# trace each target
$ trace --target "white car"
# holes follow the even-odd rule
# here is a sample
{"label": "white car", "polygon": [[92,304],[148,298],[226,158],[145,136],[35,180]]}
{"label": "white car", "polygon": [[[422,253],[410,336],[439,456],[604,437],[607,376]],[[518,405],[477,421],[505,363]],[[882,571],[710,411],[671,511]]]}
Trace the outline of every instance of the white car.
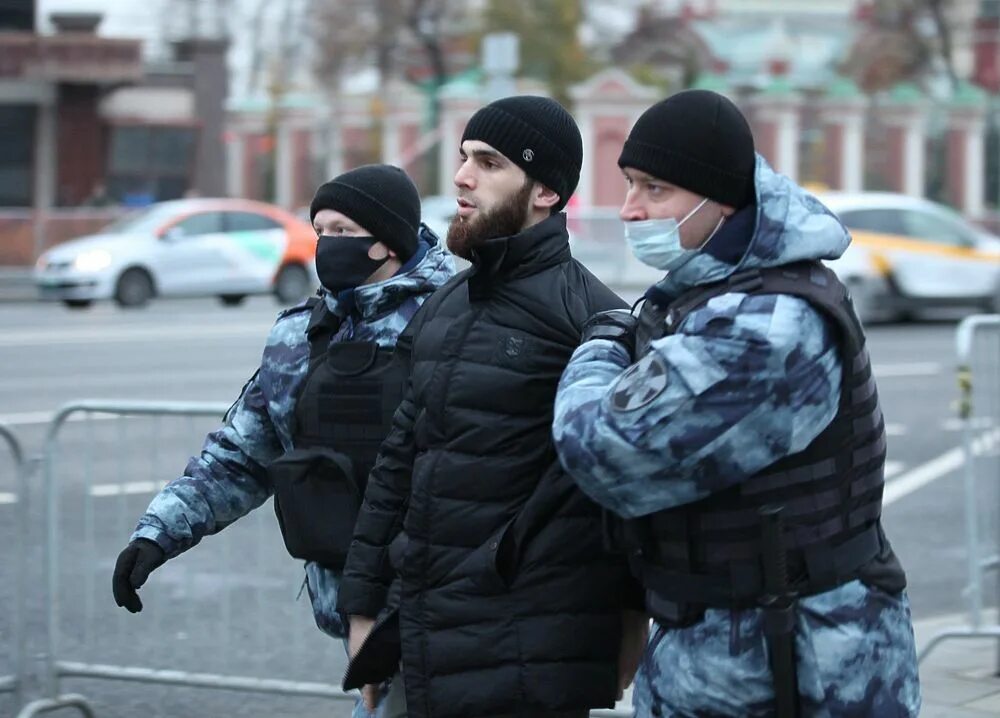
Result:
{"label": "white car", "polygon": [[960,306],[1000,312],[1000,239],[971,223],[949,208],[925,199],[891,193],[866,192],[862,193],[821,193],[816,196],[838,216],[851,233],[852,243],[841,258],[827,263],[850,289],[859,315],[865,321],[905,318],[921,309]]}
{"label": "white car", "polygon": [[86,307],[96,300],[114,299],[121,307],[144,306],[153,296],[218,296],[226,305],[238,305],[247,295],[272,293],[284,304],[300,301],[317,285],[314,266],[316,235],[311,227],[290,213],[270,204],[236,199],[189,199],[158,203],[118,220],[98,234],[75,239],[53,247],[38,258],[33,277],[42,298],[59,300],[70,307]]}

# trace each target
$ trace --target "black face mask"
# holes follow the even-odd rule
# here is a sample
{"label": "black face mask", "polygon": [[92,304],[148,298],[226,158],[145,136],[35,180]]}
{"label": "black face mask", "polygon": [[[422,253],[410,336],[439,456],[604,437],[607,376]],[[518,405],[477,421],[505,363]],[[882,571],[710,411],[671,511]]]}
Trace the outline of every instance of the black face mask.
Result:
{"label": "black face mask", "polygon": [[363,282],[389,259],[388,255],[381,260],[372,260],[367,253],[376,240],[370,236],[329,236],[325,235],[318,238],[315,262],[319,280],[323,287],[333,294],[359,286]]}

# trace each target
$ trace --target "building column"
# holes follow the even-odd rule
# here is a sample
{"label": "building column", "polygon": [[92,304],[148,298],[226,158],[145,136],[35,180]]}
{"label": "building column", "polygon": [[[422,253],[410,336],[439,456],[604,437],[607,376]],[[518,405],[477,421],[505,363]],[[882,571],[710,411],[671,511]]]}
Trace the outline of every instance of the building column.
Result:
{"label": "building column", "polygon": [[758,151],[768,160],[777,171],[786,175],[793,181],[797,181],[799,160],[800,113],[803,101],[797,94],[783,86],[770,88],[752,98],[753,118],[752,126]]}
{"label": "building column", "polygon": [[294,151],[292,131],[287,120],[279,118],[276,130],[275,165],[275,204],[287,209],[291,208],[293,200],[294,184]]}
{"label": "building column", "polygon": [[226,183],[228,196],[240,198],[245,196],[244,172],[247,140],[244,134],[239,129],[230,129],[227,135],[226,170],[227,179]]}
{"label": "building column", "polygon": [[50,101],[44,101],[36,104],[35,152],[34,171],[33,204],[35,215],[33,226],[34,259],[38,258],[48,245],[47,230],[48,214],[55,203],[57,179],[57,161],[56,150],[58,139],[57,112],[55,101],[53,97]]}
{"label": "building column", "polygon": [[986,93],[965,84],[957,92],[950,109],[947,148],[948,185],[951,203],[963,213],[974,218],[982,216],[984,208],[985,175]]}
{"label": "building column", "polygon": [[469,89],[460,93],[447,91],[441,99],[439,124],[440,130],[440,140],[438,161],[439,165],[439,181],[438,194],[452,196],[457,193],[453,181],[458,164],[458,148],[465,125],[482,104],[478,87]]}
{"label": "building column", "polygon": [[911,196],[922,197],[925,193],[926,153],[925,149],[926,133],[926,122],[922,108],[898,108],[896,112],[883,114],[883,119],[889,130],[890,168],[891,173],[890,181],[894,190]]}
{"label": "building column", "polygon": [[598,143],[596,134],[593,110],[579,103],[575,113],[578,126],[582,137],[584,150],[582,168],[576,190],[579,200],[579,206],[586,207],[592,207],[595,199],[594,180],[594,174],[598,171],[595,160],[595,150]]}
{"label": "building column", "polygon": [[859,192],[863,190],[864,178],[864,135],[867,100],[850,80],[845,79],[832,87],[822,105],[821,115],[824,126],[826,183],[831,189],[849,192]]}

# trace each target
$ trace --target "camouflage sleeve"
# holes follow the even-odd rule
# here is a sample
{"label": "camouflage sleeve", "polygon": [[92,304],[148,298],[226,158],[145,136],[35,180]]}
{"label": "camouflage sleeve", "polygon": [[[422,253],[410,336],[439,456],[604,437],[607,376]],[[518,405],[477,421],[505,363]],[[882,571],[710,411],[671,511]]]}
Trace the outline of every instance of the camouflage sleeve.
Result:
{"label": "camouflage sleeve", "polygon": [[841,368],[834,334],[823,318],[804,301],[787,295],[747,295],[734,293],[717,297],[685,319],[677,333],[655,341],[642,360],[628,367],[624,351],[607,341],[591,341],[578,348],[563,375],[556,400],[553,433],[561,462],[589,496],[621,516],[630,518],[696,501],[745,479],[783,457],[804,449],[833,419],[839,403]]}
{"label": "camouflage sleeve", "polygon": [[270,496],[271,490],[265,469],[266,465],[282,454],[282,447],[268,412],[266,397],[261,389],[259,373],[250,380],[237,401],[229,411],[222,427],[208,435],[200,455],[191,459],[182,477],[168,484],[151,502],[131,538],[145,538],[156,542],[165,551],[167,558],[172,558],[195,545],[206,535],[214,534],[260,505]]}

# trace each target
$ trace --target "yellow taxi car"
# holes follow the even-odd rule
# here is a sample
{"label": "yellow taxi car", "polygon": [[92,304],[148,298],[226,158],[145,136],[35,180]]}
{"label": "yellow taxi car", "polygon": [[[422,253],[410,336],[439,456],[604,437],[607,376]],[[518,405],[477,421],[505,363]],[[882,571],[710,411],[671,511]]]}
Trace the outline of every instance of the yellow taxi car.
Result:
{"label": "yellow taxi car", "polygon": [[1000,239],[971,223],[949,208],[922,198],[879,192],[849,193],[818,193],[819,200],[836,214],[851,233],[853,241],[841,259],[827,263],[850,288],[857,310],[863,321],[905,319],[922,309],[961,306],[1000,312]]}

